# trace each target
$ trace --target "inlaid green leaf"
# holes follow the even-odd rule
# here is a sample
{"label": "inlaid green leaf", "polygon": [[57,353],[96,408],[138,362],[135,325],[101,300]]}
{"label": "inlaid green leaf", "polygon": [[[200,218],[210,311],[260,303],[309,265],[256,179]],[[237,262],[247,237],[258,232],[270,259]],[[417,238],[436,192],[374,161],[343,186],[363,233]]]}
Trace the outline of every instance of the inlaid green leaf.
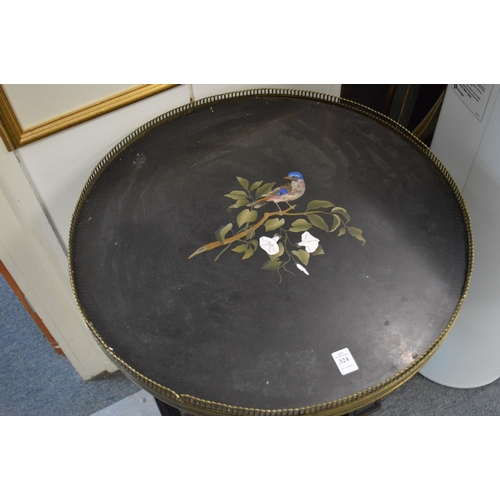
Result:
{"label": "inlaid green leaf", "polygon": [[243,253],[247,250],[248,246],[247,244],[241,244],[232,249],[233,252],[239,253]]}
{"label": "inlaid green leaf", "polygon": [[277,260],[267,260],[261,267],[261,269],[266,270],[274,271],[278,270],[281,267],[282,263],[279,259]]}
{"label": "inlaid green leaf", "polygon": [[307,220],[303,219],[296,219],[292,224],[289,230],[292,232],[300,232],[305,231],[311,228],[312,226]]}
{"label": "inlaid green leaf", "polygon": [[261,185],[263,181],[256,181],[258,182],[254,182],[250,188],[250,191],[252,191],[256,189]]}
{"label": "inlaid green leaf", "polygon": [[348,227],[347,230],[349,233],[350,234],[357,239],[362,242],[363,246],[366,242],[362,235],[362,230],[358,228],[352,227]]}
{"label": "inlaid green leaf", "polygon": [[325,232],[329,232],[329,227],[321,216],[316,214],[312,214],[307,216],[311,224],[316,227],[325,231]]}
{"label": "inlaid green leaf", "polygon": [[292,251],[292,254],[299,258],[299,259],[303,264],[307,266],[309,262],[310,255],[307,251],[300,249],[301,250],[296,250]]}
{"label": "inlaid green leaf", "polygon": [[284,218],[280,219],[276,218],[270,218],[272,219],[268,219],[265,223],[265,230],[268,231],[273,231],[285,224],[285,220]]}
{"label": "inlaid green leaf", "polygon": [[323,249],[320,244],[317,249],[312,253],[310,255],[314,256],[323,255],[325,254]]}
{"label": "inlaid green leaf", "polygon": [[345,218],[346,222],[349,222],[351,218],[350,217],[350,216],[344,208],[338,207],[334,207],[331,211],[331,213],[338,213],[342,215]]}
{"label": "inlaid green leaf", "polygon": [[249,223],[254,221],[257,219],[258,215],[257,211],[253,210],[245,209],[239,213],[236,219],[237,221],[238,227],[240,227],[246,223]]}
{"label": "inlaid green leaf", "polygon": [[254,250],[256,250],[258,246],[258,241],[256,240],[252,240],[248,242],[249,244],[253,246]]}
{"label": "inlaid green leaf", "polygon": [[339,230],[338,235],[339,237],[345,234],[346,233],[346,229],[347,228],[343,227]]}
{"label": "inlaid green leaf", "polygon": [[328,201],[324,200],[314,200],[309,202],[307,206],[307,210],[315,210],[319,208],[325,208],[334,207],[334,204]]}
{"label": "inlaid green leaf", "polygon": [[218,241],[222,243],[224,243],[225,237],[230,230],[232,229],[233,225],[231,222],[215,231],[215,236]]}
{"label": "inlaid green leaf", "polygon": [[230,211],[233,209],[239,208],[246,205],[249,201],[246,197],[245,199],[241,199],[237,200],[234,204],[228,207],[228,211]]}
{"label": "inlaid green leaf", "polygon": [[333,224],[331,230],[330,228],[330,232],[334,232],[340,225],[341,224],[341,220],[339,216],[335,214],[333,216]]}
{"label": "inlaid green leaf", "polygon": [[271,191],[275,184],[274,182],[272,183],[267,183],[259,187],[256,192],[256,197],[257,199],[261,197]]}
{"label": "inlaid green leaf", "polygon": [[254,254],[255,250],[252,246],[249,246],[245,252],[242,258],[242,260],[248,259],[249,258]]}
{"label": "inlaid green leaf", "polygon": [[249,181],[246,179],[237,176],[237,179],[240,184],[244,189],[248,190],[249,186]]}
{"label": "inlaid green leaf", "polygon": [[246,199],[248,195],[247,194],[245,191],[235,190],[229,193],[224,195],[224,196],[234,200]]}
{"label": "inlaid green leaf", "polygon": [[245,239],[247,240],[247,241],[252,239],[255,235],[255,231],[252,227],[248,232]]}

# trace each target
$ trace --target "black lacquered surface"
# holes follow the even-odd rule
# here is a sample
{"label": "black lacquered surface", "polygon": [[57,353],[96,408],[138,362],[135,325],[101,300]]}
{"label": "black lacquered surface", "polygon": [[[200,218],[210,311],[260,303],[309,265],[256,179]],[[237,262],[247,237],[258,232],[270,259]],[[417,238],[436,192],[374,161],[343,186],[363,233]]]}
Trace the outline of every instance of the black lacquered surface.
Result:
{"label": "black lacquered surface", "polygon": [[[317,100],[285,97],[250,97],[213,103],[151,127],[112,157],[83,198],[72,229],[71,264],[74,287],[82,312],[107,350],[135,373],[177,393],[233,406],[264,409],[301,408],[341,399],[386,382],[421,358],[445,330],[463,297],[469,264],[468,234],[463,209],[444,175],[425,154],[389,127],[353,110]],[[281,274],[260,269],[269,256],[260,248],[247,260],[230,249],[214,262],[220,248],[187,259],[199,247],[215,240],[214,230],[234,220],[239,210],[228,212],[228,192],[242,189],[235,176],[253,181],[280,182],[288,172],[300,170],[307,184],[306,193],[293,204],[303,213],[311,200],[327,200],[349,211],[351,225],[361,229],[366,244],[347,234],[327,233],[315,227],[308,230],[319,239],[325,254],[310,258],[307,276],[296,268]],[[331,353],[348,347],[360,369],[342,376]],[[259,217],[276,206],[259,208]],[[273,236],[261,228],[256,236]],[[300,233],[294,233],[294,242],[300,241]]]}

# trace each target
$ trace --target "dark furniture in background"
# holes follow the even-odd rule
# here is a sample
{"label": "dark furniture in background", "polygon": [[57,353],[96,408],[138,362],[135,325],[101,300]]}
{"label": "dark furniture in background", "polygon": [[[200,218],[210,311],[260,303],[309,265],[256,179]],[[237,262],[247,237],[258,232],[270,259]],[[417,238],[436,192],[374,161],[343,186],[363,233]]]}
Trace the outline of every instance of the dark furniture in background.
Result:
{"label": "dark furniture in background", "polygon": [[410,131],[428,146],[430,146],[437,121],[446,90],[446,84],[342,84],[341,97],[364,105],[393,119]]}

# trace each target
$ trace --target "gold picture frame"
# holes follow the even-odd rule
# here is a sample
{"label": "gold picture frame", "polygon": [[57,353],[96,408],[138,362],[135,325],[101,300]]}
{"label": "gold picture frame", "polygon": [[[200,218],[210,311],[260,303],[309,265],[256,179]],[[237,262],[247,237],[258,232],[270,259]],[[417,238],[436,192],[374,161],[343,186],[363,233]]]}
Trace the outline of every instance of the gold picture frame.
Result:
{"label": "gold picture frame", "polygon": [[4,90],[0,84],[0,136],[9,152],[26,145],[110,112],[167,90],[177,86],[179,84],[144,84],[106,98],[34,126],[23,129]]}

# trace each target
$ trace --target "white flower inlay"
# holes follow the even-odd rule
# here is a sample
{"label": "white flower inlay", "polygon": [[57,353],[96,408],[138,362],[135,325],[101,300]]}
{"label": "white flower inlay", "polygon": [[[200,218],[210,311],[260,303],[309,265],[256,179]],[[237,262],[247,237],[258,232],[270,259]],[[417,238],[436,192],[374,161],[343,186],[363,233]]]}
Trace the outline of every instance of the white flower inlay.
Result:
{"label": "white flower inlay", "polygon": [[300,264],[296,263],[297,268],[299,269],[307,275],[309,275],[309,274],[306,268]]}
{"label": "white flower inlay", "polygon": [[272,238],[271,238],[264,236],[260,237],[259,242],[259,246],[270,255],[275,255],[280,252],[279,251],[279,247],[277,243],[278,239],[279,241],[279,237],[280,236],[276,235]]}
{"label": "white flower inlay", "polygon": [[304,246],[306,251],[309,253],[313,253],[318,248],[320,240],[311,235],[308,231],[306,231],[302,234],[301,238],[302,242],[298,243],[299,246]]}

